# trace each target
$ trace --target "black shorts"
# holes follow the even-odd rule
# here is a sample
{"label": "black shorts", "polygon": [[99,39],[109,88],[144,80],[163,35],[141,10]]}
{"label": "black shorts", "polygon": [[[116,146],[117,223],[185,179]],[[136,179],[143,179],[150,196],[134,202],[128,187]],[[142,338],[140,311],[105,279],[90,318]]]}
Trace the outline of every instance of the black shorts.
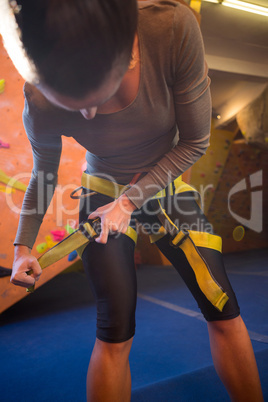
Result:
{"label": "black shorts", "polygon": [[[135,330],[135,316],[137,293],[137,285],[134,258],[135,243],[131,238],[123,234],[109,235],[107,244],[100,244],[96,242],[89,243],[82,254],[83,265],[89,279],[91,288],[96,301],[97,309],[97,338],[103,341],[115,343],[123,342],[134,336]],[[234,293],[226,274],[221,253],[213,249],[198,246],[198,250],[206,261],[213,276],[217,282],[228,295],[229,299],[221,312],[214,307],[201,291],[196,280],[195,274],[183,252],[180,248],[174,248],[170,243],[170,235],[167,234],[155,243],[160,250],[172,264],[181,276],[197,302],[200,309],[207,321],[228,320],[236,317],[241,313]],[[208,231],[211,233],[212,228],[196,202],[196,194],[189,192],[165,197],[161,201],[170,218],[176,222],[177,226],[186,225],[194,230]],[[137,220],[145,226],[147,231],[155,232],[161,225],[155,211],[155,199],[146,203],[143,208],[133,213],[130,225],[135,229]],[[99,207],[113,201],[111,197],[98,194],[81,200],[79,221],[87,219],[88,215]]]}

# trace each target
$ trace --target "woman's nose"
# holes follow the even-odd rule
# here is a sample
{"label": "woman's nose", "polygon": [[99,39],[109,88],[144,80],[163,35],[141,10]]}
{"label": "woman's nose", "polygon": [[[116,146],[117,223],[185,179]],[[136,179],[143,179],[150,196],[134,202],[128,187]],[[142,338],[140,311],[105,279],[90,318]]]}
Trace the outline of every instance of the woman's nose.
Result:
{"label": "woman's nose", "polygon": [[94,118],[97,112],[97,107],[91,107],[93,108],[81,109],[80,111],[84,118],[89,120]]}

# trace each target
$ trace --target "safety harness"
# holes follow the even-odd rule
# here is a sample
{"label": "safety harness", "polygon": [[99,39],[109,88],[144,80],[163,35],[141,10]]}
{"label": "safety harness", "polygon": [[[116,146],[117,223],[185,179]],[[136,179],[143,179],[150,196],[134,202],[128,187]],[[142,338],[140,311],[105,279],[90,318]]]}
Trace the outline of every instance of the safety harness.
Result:
{"label": "safety harness", "polygon": [[218,283],[214,277],[213,277],[208,264],[197,247],[203,247],[213,249],[221,252],[222,241],[221,237],[205,232],[186,230],[185,229],[181,230],[172,222],[167,214],[158,199],[158,203],[160,207],[160,211],[157,215],[162,225],[161,237],[168,233],[171,235],[170,244],[175,248],[180,248],[183,252],[195,275],[199,287],[208,300],[212,303],[214,307],[221,311],[225,305],[229,298]]}
{"label": "safety harness", "polygon": [[[199,288],[216,309],[222,311],[229,298],[212,275],[209,266],[197,247],[203,247],[212,249],[221,252],[222,241],[220,237],[206,232],[180,230],[169,217],[161,204],[160,199],[164,197],[189,191],[193,192],[197,192],[194,188],[182,181],[181,175],[165,189],[161,190],[152,198],[158,201],[158,210],[157,215],[162,225],[157,234],[150,235],[150,239],[152,243],[169,233],[171,237],[170,243],[173,247],[181,249],[185,255],[195,275]],[[38,260],[42,269],[59,260],[74,250],[81,256],[87,244],[98,236],[99,231],[100,219],[95,219],[97,220],[84,222],[80,224],[79,229],[42,255]],[[84,172],[82,175],[81,186],[71,193],[71,198],[77,198],[86,197],[98,193],[117,199],[132,185],[121,185],[102,178],[90,175]],[[131,237],[136,244],[137,234],[135,230],[129,226],[126,235]],[[84,188],[89,189],[91,193],[79,195],[75,195],[79,190]],[[27,290],[28,291],[33,291],[33,287]]]}
{"label": "safety harness", "polygon": [[[38,258],[38,262],[41,268],[43,269],[49,266],[63,258],[69,254],[73,251],[76,250],[79,256],[81,257],[85,247],[97,237],[99,236],[101,229],[101,222],[99,218],[92,220],[88,220],[80,223],[79,228],[67,237],[46,252]],[[129,226],[125,234],[131,238],[136,244],[137,240],[137,234],[135,230]],[[35,285],[30,286],[32,287],[27,288],[27,292],[32,293],[34,292]],[[28,275],[32,274],[32,270],[27,272]]]}

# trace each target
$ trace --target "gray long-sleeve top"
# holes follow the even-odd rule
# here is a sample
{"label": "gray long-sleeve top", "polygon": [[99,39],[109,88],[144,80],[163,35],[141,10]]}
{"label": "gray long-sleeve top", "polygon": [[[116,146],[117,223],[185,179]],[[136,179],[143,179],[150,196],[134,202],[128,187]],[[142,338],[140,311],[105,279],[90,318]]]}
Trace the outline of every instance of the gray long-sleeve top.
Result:
{"label": "gray long-sleeve top", "polygon": [[[22,244],[32,248],[44,215],[52,196],[51,185],[56,186],[61,152],[61,136],[71,136],[86,149],[87,171],[94,175],[111,175],[118,183],[127,184],[137,172],[143,172],[142,178],[125,193],[138,209],[150,198],[189,168],[204,154],[209,144],[211,113],[211,102],[206,64],[204,60],[204,48],[199,26],[191,10],[180,3],[167,0],[139,2],[139,13],[138,33],[140,49],[141,71],[139,90],[133,102],[125,108],[117,112],[109,114],[97,114],[93,120],[85,120],[80,112],[70,112],[53,106],[33,87],[25,83],[25,104],[23,119],[26,132],[32,147],[34,164],[31,179],[24,200],[17,235],[14,244]],[[50,197],[45,190],[49,184]]]}

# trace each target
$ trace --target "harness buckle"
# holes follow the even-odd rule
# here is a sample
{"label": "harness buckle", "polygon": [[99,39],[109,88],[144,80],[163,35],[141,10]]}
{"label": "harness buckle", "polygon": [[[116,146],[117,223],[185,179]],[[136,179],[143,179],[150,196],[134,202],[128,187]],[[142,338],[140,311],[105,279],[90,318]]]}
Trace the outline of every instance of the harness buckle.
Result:
{"label": "harness buckle", "polygon": [[78,228],[81,233],[90,241],[92,241],[100,235],[101,231],[101,222],[100,218],[97,218],[93,220],[87,220],[80,223]]}
{"label": "harness buckle", "polygon": [[185,229],[183,229],[174,236],[170,238],[170,245],[177,249],[178,248],[179,248],[190,235],[188,231]]}

